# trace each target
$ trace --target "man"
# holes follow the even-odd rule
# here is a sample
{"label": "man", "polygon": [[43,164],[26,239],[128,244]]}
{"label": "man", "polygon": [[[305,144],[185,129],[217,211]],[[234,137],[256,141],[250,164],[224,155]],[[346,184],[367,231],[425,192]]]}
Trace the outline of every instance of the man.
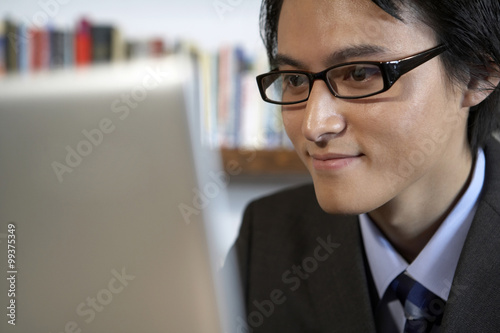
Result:
{"label": "man", "polygon": [[491,135],[498,129],[498,65],[500,61],[500,5],[498,1],[284,0],[263,0],[261,19],[264,39],[273,70],[257,79],[264,100],[281,105],[285,128],[298,154],[311,173],[314,185],[290,190],[253,202],[247,209],[235,248],[240,264],[247,318],[238,318],[237,331],[257,332],[497,332],[500,324],[500,145]]}

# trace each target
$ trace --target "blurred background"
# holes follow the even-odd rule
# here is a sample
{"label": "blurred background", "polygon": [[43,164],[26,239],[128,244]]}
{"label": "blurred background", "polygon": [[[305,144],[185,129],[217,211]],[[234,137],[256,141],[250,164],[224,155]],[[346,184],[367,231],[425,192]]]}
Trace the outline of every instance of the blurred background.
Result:
{"label": "blurred background", "polygon": [[49,22],[55,26],[72,28],[83,17],[100,24],[111,24],[117,27],[130,39],[145,39],[156,37],[172,40],[179,39],[193,41],[204,47],[214,50],[225,44],[243,44],[251,48],[260,47],[260,41],[258,31],[258,17],[260,1],[256,0],[184,0],[180,1],[170,0],[104,0],[3,0],[0,9],[0,14],[5,18],[9,16],[24,23],[28,21],[32,24],[40,27]]}
{"label": "blurred background", "polygon": [[218,240],[221,254],[226,252],[236,237],[244,208],[252,199],[288,186],[308,181],[309,177],[292,150],[281,125],[279,110],[262,102],[255,85],[255,75],[268,70],[266,55],[259,34],[259,17],[260,1],[254,0],[2,0],[0,7],[0,84],[8,84],[9,78],[21,76],[27,80],[41,76],[50,84],[51,76],[94,66],[109,66],[114,63],[132,63],[138,59],[164,57],[178,53],[187,53],[196,61],[199,76],[200,98],[201,139],[204,145],[221,152],[223,167],[235,161],[240,168],[237,174],[231,174],[227,188],[229,203]]}

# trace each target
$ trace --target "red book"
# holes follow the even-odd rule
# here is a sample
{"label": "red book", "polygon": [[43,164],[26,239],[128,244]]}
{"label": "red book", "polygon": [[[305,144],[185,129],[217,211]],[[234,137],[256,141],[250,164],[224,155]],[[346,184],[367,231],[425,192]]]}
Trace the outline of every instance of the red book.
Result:
{"label": "red book", "polygon": [[92,48],[91,25],[87,20],[83,19],[78,23],[75,34],[75,62],[77,66],[81,65],[85,65],[91,63],[92,59]]}
{"label": "red book", "polygon": [[46,32],[42,29],[34,28],[29,30],[30,40],[30,44],[29,48],[31,52],[30,57],[30,70],[37,71],[46,68],[47,54],[47,39]]}
{"label": "red book", "polygon": [[161,56],[164,54],[165,50],[163,40],[159,39],[155,39],[150,42],[150,48],[152,57],[153,56]]}

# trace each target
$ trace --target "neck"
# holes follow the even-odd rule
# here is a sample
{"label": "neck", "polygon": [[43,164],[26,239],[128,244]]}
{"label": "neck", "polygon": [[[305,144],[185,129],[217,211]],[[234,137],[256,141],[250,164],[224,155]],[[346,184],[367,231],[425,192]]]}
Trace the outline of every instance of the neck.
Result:
{"label": "neck", "polygon": [[470,153],[462,168],[456,172],[442,174],[435,178],[418,180],[424,184],[419,184],[401,193],[392,200],[379,208],[369,213],[370,217],[374,221],[394,247],[410,264],[418,255],[456,205],[467,189],[471,181],[473,170]]}

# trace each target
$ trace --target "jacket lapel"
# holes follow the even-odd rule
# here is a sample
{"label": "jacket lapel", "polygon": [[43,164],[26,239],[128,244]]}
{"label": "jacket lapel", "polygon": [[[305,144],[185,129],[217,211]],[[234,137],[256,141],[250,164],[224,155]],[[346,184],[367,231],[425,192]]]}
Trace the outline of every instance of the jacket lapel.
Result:
{"label": "jacket lapel", "polygon": [[485,180],[477,211],[466,240],[457,268],[446,307],[442,326],[443,332],[498,332],[498,326],[500,322],[500,313],[498,309],[500,302],[500,157],[500,144],[492,139],[485,148],[486,162]]}
{"label": "jacket lapel", "polygon": [[320,232],[327,236],[331,236],[332,242],[338,244],[329,259],[319,265],[317,271],[308,282],[309,294],[317,316],[325,332],[375,332],[375,327],[367,278],[367,271],[365,266],[364,253],[360,232],[358,220],[356,216],[333,216],[323,215],[316,225],[323,230]]}

